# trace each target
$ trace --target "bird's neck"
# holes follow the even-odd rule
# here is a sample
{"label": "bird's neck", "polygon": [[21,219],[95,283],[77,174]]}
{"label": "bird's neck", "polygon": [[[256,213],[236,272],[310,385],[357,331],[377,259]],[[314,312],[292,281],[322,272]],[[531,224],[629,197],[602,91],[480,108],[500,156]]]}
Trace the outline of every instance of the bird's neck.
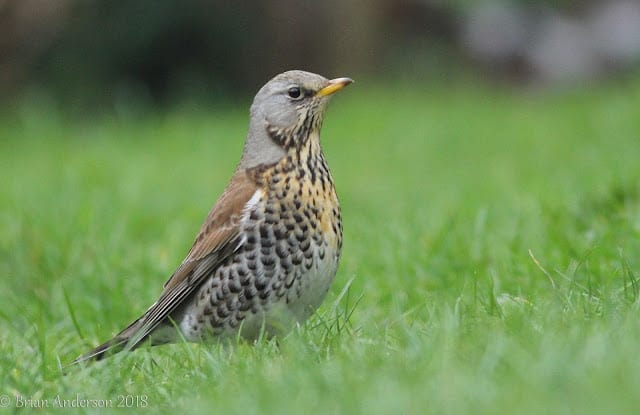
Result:
{"label": "bird's neck", "polygon": [[314,182],[318,174],[322,174],[329,181],[331,181],[328,166],[325,160],[320,143],[319,130],[312,130],[302,145],[292,146],[286,148],[284,156],[277,162],[271,165],[263,164],[251,170],[255,178],[258,183],[266,183],[263,175],[270,176],[275,173],[280,174],[294,174],[298,180]]}

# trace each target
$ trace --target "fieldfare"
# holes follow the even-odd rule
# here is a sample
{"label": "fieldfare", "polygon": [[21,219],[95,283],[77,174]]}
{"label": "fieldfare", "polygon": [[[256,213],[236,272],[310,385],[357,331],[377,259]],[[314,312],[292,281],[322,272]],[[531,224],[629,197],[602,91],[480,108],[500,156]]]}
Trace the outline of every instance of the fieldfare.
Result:
{"label": "fieldfare", "polygon": [[257,339],[261,334],[272,335],[285,332],[295,324],[305,321],[321,304],[336,274],[342,246],[342,228],[340,207],[331,175],[320,145],[320,132],[327,104],[331,95],[353,82],[348,78],[327,79],[314,73],[292,70],[278,75],[265,84],[256,95],[251,107],[249,128],[241,159],[228,185],[211,210],[185,259],[165,284],[159,299],[140,317],[110,340],[76,359],[74,363],[93,359],[98,360],[112,353],[132,350],[146,342],[155,345],[178,341],[183,338],[189,341],[236,338]]}

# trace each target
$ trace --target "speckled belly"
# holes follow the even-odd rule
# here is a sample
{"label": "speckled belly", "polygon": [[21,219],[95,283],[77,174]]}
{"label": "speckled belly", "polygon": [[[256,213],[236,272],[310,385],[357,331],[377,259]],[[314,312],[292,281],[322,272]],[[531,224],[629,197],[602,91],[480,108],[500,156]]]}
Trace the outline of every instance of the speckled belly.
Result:
{"label": "speckled belly", "polygon": [[242,223],[241,232],[244,242],[238,249],[195,294],[195,299],[177,317],[178,325],[187,340],[197,340],[207,337],[236,337],[239,331],[244,338],[256,338],[263,329],[269,334],[285,332],[295,323],[305,321],[321,304],[334,278],[340,257],[342,230],[339,207],[332,187],[321,192],[309,184],[295,187],[283,184],[263,192]]}

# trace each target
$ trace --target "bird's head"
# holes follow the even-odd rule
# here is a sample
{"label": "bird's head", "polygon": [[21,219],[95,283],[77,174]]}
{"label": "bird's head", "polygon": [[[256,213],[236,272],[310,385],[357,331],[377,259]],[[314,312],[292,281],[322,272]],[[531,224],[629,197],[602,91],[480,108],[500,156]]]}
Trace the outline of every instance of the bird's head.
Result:
{"label": "bird's head", "polygon": [[289,149],[304,146],[310,136],[319,136],[327,103],[333,94],[353,82],[350,78],[338,78],[329,80],[319,75],[299,70],[292,70],[277,75],[263,86],[255,96],[250,113],[250,126],[241,164],[247,169],[261,164],[266,165],[276,163],[286,154]]}

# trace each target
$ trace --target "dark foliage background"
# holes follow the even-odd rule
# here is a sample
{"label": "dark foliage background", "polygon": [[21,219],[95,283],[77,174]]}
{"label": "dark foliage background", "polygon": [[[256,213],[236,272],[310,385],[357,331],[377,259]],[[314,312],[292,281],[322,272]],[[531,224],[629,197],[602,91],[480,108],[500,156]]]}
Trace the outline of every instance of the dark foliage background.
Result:
{"label": "dark foliage background", "polygon": [[251,93],[269,77],[289,68],[301,68],[331,76],[347,75],[392,80],[448,79],[464,73],[527,85],[555,85],[600,79],[636,68],[640,52],[640,3],[632,0],[570,1],[492,1],[382,0],[328,1],[294,0],[235,2],[216,0],[6,0],[0,3],[0,93],[3,100],[17,98],[34,89],[49,94],[67,106],[87,109],[117,100],[146,104],[165,104],[181,99],[217,101]]}

